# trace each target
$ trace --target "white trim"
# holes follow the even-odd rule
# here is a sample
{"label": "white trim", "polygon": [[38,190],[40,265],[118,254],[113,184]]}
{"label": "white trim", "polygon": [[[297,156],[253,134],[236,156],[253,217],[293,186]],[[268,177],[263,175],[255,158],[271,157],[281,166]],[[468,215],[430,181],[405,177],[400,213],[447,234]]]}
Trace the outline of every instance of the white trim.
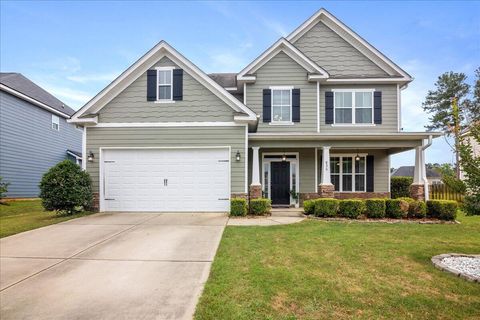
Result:
{"label": "white trim", "polygon": [[99,207],[100,205],[99,211],[104,213],[105,209],[104,190],[104,174],[103,161],[102,159],[104,150],[134,150],[157,149],[166,149],[164,150],[173,149],[228,149],[229,158],[228,167],[229,165],[228,185],[229,193],[232,194],[231,183],[231,178],[232,172],[231,168],[232,156],[231,146],[203,146],[185,147],[180,147],[100,147],[99,150]]}
{"label": "white trim", "polygon": [[87,158],[87,127],[84,127],[83,133],[82,136],[82,169],[85,170],[86,170]]}
{"label": "white trim", "polygon": [[340,123],[334,124],[336,123],[329,125],[332,127],[374,127],[377,125],[373,123],[357,123],[359,124],[351,123]]}
{"label": "white trim", "polygon": [[[296,181],[295,192],[299,194],[300,187],[299,189],[300,183],[300,161],[299,152],[262,152],[261,171],[261,179],[262,191],[265,191],[265,188],[268,188],[268,199],[271,199],[271,165],[270,167],[271,162],[282,162],[282,157],[285,153],[286,156],[291,155],[295,155],[295,159],[287,159],[286,162],[289,162],[291,167],[292,161],[296,166],[296,173],[295,171]],[[265,178],[264,165],[269,163],[268,170],[268,187],[265,183]],[[266,155],[278,155],[278,158],[265,158]],[[290,189],[292,185],[292,170],[290,170]],[[292,198],[290,195],[290,205],[294,203]]]}
{"label": "white trim", "polygon": [[373,92],[371,93],[375,92],[376,89],[374,88],[363,88],[365,89],[359,88],[352,89],[346,88],[342,88],[344,89],[331,89],[332,92]]}
{"label": "white trim", "polygon": [[175,100],[169,100],[165,99],[163,100],[159,100],[153,101],[153,103],[160,104],[172,104],[176,102]]}
{"label": "white trim", "polygon": [[391,156],[389,155],[387,155],[388,159],[388,186],[387,188],[388,192],[391,192],[391,174],[392,176],[391,167]]}
{"label": "white trim", "polygon": [[288,121],[273,121],[268,123],[270,124],[268,125],[275,126],[290,126],[295,124],[294,122]]}
{"label": "white trim", "polygon": [[315,147],[314,149],[315,153],[315,186],[314,188],[316,194],[318,191],[318,148]]}
{"label": "white trim", "polygon": [[241,124],[234,122],[137,122],[135,123],[99,123],[94,127],[105,128],[112,128],[133,127],[226,127],[243,126],[246,124]]}
{"label": "white trim", "polygon": [[[292,86],[270,86],[269,88],[271,92],[271,120],[268,125],[292,125],[294,124],[292,120],[293,107],[293,103],[292,90],[295,88]],[[274,96],[273,91],[289,91],[290,98],[289,105],[290,110],[289,114],[290,116],[288,121],[283,120],[279,121],[275,121],[273,116],[274,112],[274,107],[273,98]],[[277,106],[279,105],[276,106],[282,108],[287,106],[285,105]]]}
{"label": "white trim", "polygon": [[[156,103],[171,103],[174,101],[173,98],[173,70],[176,68],[173,66],[167,66],[165,67],[155,67],[157,73],[156,74],[157,83],[156,86]],[[170,86],[170,99],[160,99],[159,96],[160,90],[159,92],[160,85],[165,86]],[[170,84],[160,84],[159,81],[160,78],[159,73],[161,71],[169,71],[170,73]]]}
{"label": "white trim", "polygon": [[82,158],[82,156],[79,156],[72,152],[68,150],[67,149],[66,153],[71,156],[75,158],[77,160],[81,160]]}
{"label": "white trim", "polygon": [[[325,83],[330,84],[351,84],[366,83],[370,84],[387,83],[405,83],[406,80],[402,78],[330,78],[325,80]],[[309,80],[315,80],[314,78],[310,79],[309,77]]]}
{"label": "white trim", "polygon": [[225,90],[230,91],[236,91],[237,89],[237,87],[224,87]]}
{"label": "white trim", "polygon": [[0,84],[0,89],[19,98],[36,105],[49,111],[55,114],[67,119],[71,117],[68,114],[61,112],[43,103],[24,94],[20,92],[10,88],[9,87],[2,84]]}
{"label": "white trim", "polygon": [[[326,10],[322,8],[285,38],[292,43],[293,43],[301,37],[319,22],[323,22],[328,27],[338,35],[366,56],[373,62],[389,74],[391,74],[390,70],[385,70],[385,66],[382,66],[369,56],[368,52],[379,59],[379,60],[405,78],[404,81],[411,81],[413,80],[409,74],[403,70],[378,50],[366,41],[347,26]],[[335,29],[335,26],[345,33],[349,36],[347,37]],[[349,39],[349,37],[357,41],[360,45]]]}
{"label": "white trim", "polygon": [[97,124],[98,122],[98,116],[96,116],[92,118],[79,118],[79,119],[74,121],[73,119],[66,119],[67,123],[71,123],[86,124]]}
{"label": "white trim", "polygon": [[245,167],[245,193],[249,194],[248,193],[248,159],[249,161],[248,154],[248,125],[249,124],[245,125],[245,151],[244,155]]}
{"label": "white trim", "polygon": [[[331,175],[335,175],[339,176],[339,191],[334,192],[358,193],[367,192],[367,180],[366,182],[367,176],[367,155],[369,154],[363,153],[358,153],[361,158],[365,158],[364,163],[364,173],[358,173],[364,176],[364,190],[359,191],[355,190],[356,175],[355,166],[355,158],[357,154],[350,154],[334,153],[330,153],[330,162],[332,157],[336,157],[340,158],[339,165],[339,173],[330,173]],[[343,158],[351,158],[352,162],[352,170],[351,174],[346,174],[352,176],[352,190],[343,191]]]}
{"label": "white trim", "polygon": [[321,83],[317,82],[317,115],[317,132],[320,132],[320,84]]}
{"label": "white trim", "polygon": [[[334,122],[332,126],[336,125],[337,126],[341,125],[354,126],[375,126],[374,121],[374,95],[375,89],[367,88],[369,89],[360,89],[334,89],[330,90],[334,93],[333,101],[334,103],[334,107],[333,109],[334,113],[333,118]],[[352,93],[352,108],[351,106],[352,114],[352,123],[336,123],[336,110],[337,108],[336,103],[336,99],[335,94],[338,93]],[[371,94],[371,122],[367,123],[356,123],[356,108],[357,110],[356,101],[356,92],[364,93],[366,92]],[[357,109],[370,109],[368,108],[362,107]],[[342,109],[349,109],[347,108],[339,108]]]}
{"label": "white trim", "polygon": [[200,82],[209,90],[217,96],[234,110],[238,112],[242,112],[247,115],[237,119],[243,118],[248,121],[256,121],[256,114],[238,100],[195,65],[164,41],[161,41],[133,64],[118,77],[74,114],[72,117],[72,122],[76,122],[78,118],[92,110],[92,113],[96,113],[140,76],[146,72],[151,66],[165,56],[167,56],[176,64],[183,69],[196,80]]}
{"label": "white trim", "polygon": [[272,90],[293,90],[294,88],[294,86],[269,86],[269,89]]}
{"label": "white trim", "polygon": [[256,77],[250,74],[255,72],[271,59],[276,56],[279,52],[283,52],[309,72],[314,73],[318,73],[317,78],[321,79],[325,79],[329,77],[328,72],[319,66],[300,51],[284,38],[281,38],[241,71],[237,76],[237,80],[250,82],[256,80]]}
{"label": "white trim", "polygon": [[244,105],[248,104],[247,103],[247,84],[245,81],[244,85],[243,100]]}
{"label": "white trim", "polygon": [[401,132],[401,95],[400,85],[398,83],[397,86],[397,128],[398,132]]}
{"label": "white trim", "polygon": [[[59,116],[55,114],[51,114],[51,129],[56,131],[60,131],[60,118]],[[56,125],[56,128],[53,126]]]}

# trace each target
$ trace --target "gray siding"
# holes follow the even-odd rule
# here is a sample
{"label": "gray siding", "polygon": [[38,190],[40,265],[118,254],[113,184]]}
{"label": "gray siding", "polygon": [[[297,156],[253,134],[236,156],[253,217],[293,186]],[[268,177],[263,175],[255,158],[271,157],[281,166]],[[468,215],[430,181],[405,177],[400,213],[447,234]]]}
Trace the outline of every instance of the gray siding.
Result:
{"label": "gray siding", "polygon": [[[324,133],[327,132],[350,133],[354,134],[357,133],[389,133],[398,132],[398,111],[397,88],[396,84],[387,84],[381,85],[377,84],[367,85],[331,85],[329,86],[320,84],[320,132]],[[329,124],[325,124],[325,92],[334,89],[360,89],[362,88],[374,89],[382,92],[382,124],[378,124],[373,127],[352,126],[344,127],[336,127]]]}
{"label": "gray siding", "polygon": [[389,75],[359,51],[323,23],[321,21],[311,29],[293,44],[307,56],[328,72],[333,77],[388,77]]}
{"label": "gray siding", "polygon": [[[316,88],[316,83],[307,82],[307,71],[283,52],[281,52],[256,71],[256,82],[252,84],[247,84],[246,99],[247,106],[260,116],[260,121],[258,127],[258,132],[289,132],[300,131],[304,132],[317,130],[317,106],[316,99],[317,95]],[[263,106],[263,89],[267,89],[271,86],[293,86],[300,89],[300,122],[293,125],[285,126],[277,126],[262,122]]]}
{"label": "gray siding", "polygon": [[37,197],[39,193],[38,185],[42,176],[50,167],[67,158],[66,150],[68,149],[82,151],[82,132],[73,125],[66,123],[65,119],[60,117],[60,131],[51,129],[51,113],[7,93],[0,92],[0,176],[10,184],[7,197]]}
{"label": "gray siding", "polygon": [[[142,75],[104,107],[99,113],[99,122],[171,122],[194,121],[233,121],[234,110],[227,105],[220,99],[196,80],[184,70],[183,87],[183,100],[172,103],[156,103],[152,101],[147,101],[146,97],[147,79],[146,72]],[[178,67],[169,59],[165,57],[158,62],[153,66],[173,66]]]}
{"label": "gray siding", "polygon": [[[245,126],[236,126],[234,127],[181,127],[169,128],[161,127],[139,128],[97,128],[93,127],[87,129],[87,150],[93,152],[95,156],[94,162],[87,162],[87,170],[90,174],[92,178],[94,192],[99,192],[99,167],[98,163],[100,147],[174,147],[227,146],[231,146],[231,193],[240,193],[245,192]],[[234,158],[238,150],[241,155],[241,161],[237,162]]]}

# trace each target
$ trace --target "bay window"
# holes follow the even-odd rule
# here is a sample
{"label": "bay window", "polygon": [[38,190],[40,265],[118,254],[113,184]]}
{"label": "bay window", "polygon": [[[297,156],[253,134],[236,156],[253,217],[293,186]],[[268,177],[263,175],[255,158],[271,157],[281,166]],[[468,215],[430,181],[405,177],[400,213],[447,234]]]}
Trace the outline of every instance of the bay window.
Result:
{"label": "bay window", "polygon": [[365,183],[366,183],[366,156],[332,156],[330,160],[331,182],[334,186],[334,190],[340,192],[364,192],[366,189]]}
{"label": "bay window", "polygon": [[334,91],[334,100],[335,124],[373,124],[373,90],[365,90],[338,90]]}

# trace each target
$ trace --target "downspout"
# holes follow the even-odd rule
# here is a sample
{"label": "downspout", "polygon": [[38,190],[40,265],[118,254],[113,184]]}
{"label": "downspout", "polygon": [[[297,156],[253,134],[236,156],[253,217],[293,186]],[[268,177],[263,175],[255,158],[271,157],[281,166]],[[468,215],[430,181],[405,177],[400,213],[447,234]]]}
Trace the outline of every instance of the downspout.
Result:
{"label": "downspout", "polygon": [[427,144],[422,146],[422,150],[423,166],[423,176],[422,178],[424,183],[425,201],[429,200],[429,186],[426,174],[425,157],[425,153],[424,151],[432,145],[432,135],[429,135]]}

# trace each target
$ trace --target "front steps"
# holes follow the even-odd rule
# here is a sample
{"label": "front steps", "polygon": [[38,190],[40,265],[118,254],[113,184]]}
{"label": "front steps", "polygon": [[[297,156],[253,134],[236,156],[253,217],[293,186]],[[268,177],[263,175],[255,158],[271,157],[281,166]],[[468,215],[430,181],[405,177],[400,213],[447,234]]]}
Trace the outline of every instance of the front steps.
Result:
{"label": "front steps", "polygon": [[271,213],[272,217],[302,217],[303,215],[303,208],[281,208],[275,207],[271,209]]}

